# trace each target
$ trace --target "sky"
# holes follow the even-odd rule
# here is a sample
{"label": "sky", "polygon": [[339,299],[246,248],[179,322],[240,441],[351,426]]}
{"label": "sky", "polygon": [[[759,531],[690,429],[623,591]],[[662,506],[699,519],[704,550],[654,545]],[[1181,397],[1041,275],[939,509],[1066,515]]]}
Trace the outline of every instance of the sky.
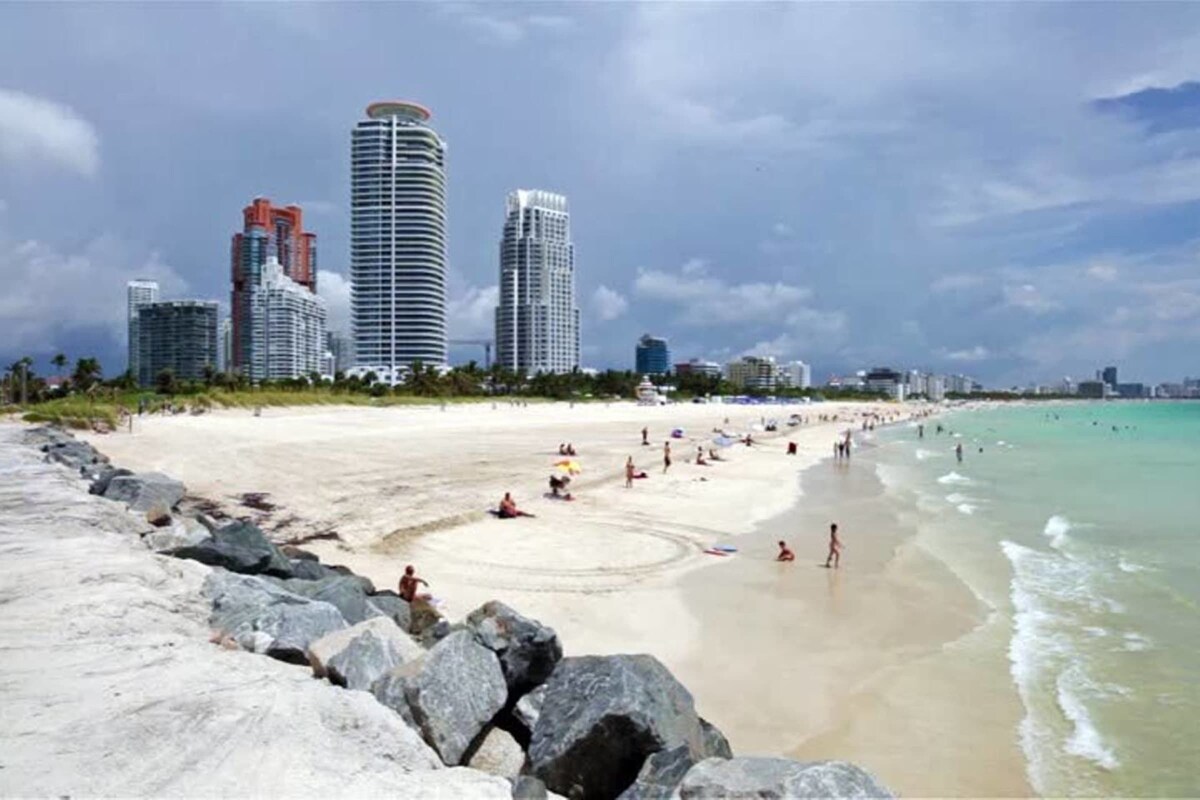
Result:
{"label": "sky", "polygon": [[[165,298],[215,299],[229,305],[229,240],[254,196],[301,205],[318,242],[321,287],[336,327],[348,327],[349,136],[368,102],[395,97],[422,102],[448,145],[449,325],[451,338],[490,338],[505,195],[516,187],[560,191],[570,199],[585,366],[632,368],[635,340],[644,332],[669,338],[673,358],[727,360],[748,352],[811,362],[815,379],[877,365],[971,374],[994,387],[1088,376],[1106,363],[1120,366],[1122,380],[1175,380],[1200,373],[1200,5],[1160,4],[407,3],[131,3],[0,3],[0,364],[31,354],[43,365],[55,353],[98,356],[110,376],[124,369],[126,280],[157,278]],[[474,348],[455,347],[452,361],[482,357]]]}

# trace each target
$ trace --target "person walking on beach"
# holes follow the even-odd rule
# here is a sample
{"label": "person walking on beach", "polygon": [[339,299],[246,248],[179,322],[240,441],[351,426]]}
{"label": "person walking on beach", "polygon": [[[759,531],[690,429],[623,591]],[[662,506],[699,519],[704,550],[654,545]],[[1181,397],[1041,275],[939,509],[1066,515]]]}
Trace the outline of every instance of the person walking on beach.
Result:
{"label": "person walking on beach", "polygon": [[635,472],[635,468],[632,456],[629,456],[625,465],[625,488],[631,488],[632,486]]}
{"label": "person walking on beach", "polygon": [[837,535],[838,527],[837,523],[831,523],[830,530],[830,534],[829,551],[824,566],[829,569],[832,561],[832,567],[836,569],[839,565],[840,561],[840,552],[843,545]]}
{"label": "person walking on beach", "polygon": [[786,542],[781,540],[777,543],[780,549],[778,555],[777,553],[776,561],[781,562],[793,562],[795,557],[793,552],[787,547]]}
{"label": "person walking on beach", "polygon": [[[399,581],[398,593],[401,598],[407,602],[412,603],[417,597],[416,592],[419,585],[429,586],[427,582],[415,575],[415,571],[413,565],[406,565],[404,574]],[[421,595],[421,599],[429,599],[429,594]]]}
{"label": "person walking on beach", "polygon": [[665,441],[663,449],[663,461],[664,465],[663,472],[666,473],[671,465],[671,460],[670,441]]}

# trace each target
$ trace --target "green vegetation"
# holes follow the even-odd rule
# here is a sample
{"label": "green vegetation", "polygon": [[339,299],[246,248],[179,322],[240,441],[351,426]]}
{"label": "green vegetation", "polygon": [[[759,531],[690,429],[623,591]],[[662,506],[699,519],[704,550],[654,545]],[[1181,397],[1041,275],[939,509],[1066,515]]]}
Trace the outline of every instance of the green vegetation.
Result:
{"label": "green vegetation", "polygon": [[[28,421],[53,423],[76,428],[99,427],[116,428],[125,414],[169,411],[199,413],[212,408],[245,408],[313,405],[393,406],[439,402],[473,402],[517,397],[523,401],[570,400],[581,402],[633,398],[642,376],[631,371],[609,371],[593,374],[576,371],[562,375],[543,374],[527,377],[496,366],[484,370],[474,362],[444,372],[417,364],[405,385],[390,387],[376,382],[376,376],[348,377],[340,372],[331,383],[314,376],[251,386],[244,378],[207,369],[201,382],[180,381],[169,369],[155,376],[154,388],[139,389],[129,372],[105,382],[101,365],[95,358],[78,358],[69,378],[47,379],[33,373],[32,359],[23,358],[6,369],[0,383],[0,413],[20,413]],[[766,395],[764,391],[740,390],[719,377],[687,374],[675,376],[651,376],[656,385],[673,387],[672,398],[681,401],[713,395]],[[879,394],[854,390],[807,389],[799,390],[781,389],[771,393],[779,397],[829,399],[881,399]],[[66,356],[60,353],[51,361],[62,373],[68,365]]]}

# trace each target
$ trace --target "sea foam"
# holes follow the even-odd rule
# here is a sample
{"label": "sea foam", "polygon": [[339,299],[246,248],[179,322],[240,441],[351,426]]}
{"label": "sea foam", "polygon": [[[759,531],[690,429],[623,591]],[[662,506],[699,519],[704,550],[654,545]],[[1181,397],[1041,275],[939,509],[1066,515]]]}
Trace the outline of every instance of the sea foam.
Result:
{"label": "sea foam", "polygon": [[1056,549],[1061,550],[1068,540],[1068,533],[1073,527],[1072,523],[1064,516],[1056,514],[1050,517],[1045,524],[1043,531],[1044,536],[1050,541],[1051,546]]}
{"label": "sea foam", "polygon": [[1119,766],[1119,762],[1112,748],[1106,741],[1092,719],[1089,709],[1081,696],[1091,683],[1078,665],[1074,664],[1059,675],[1057,681],[1057,702],[1060,709],[1074,727],[1065,747],[1067,752],[1088,760],[1107,770],[1113,770]]}
{"label": "sea foam", "polygon": [[974,514],[978,507],[969,503],[959,503],[955,508],[962,514],[970,516]]}
{"label": "sea foam", "polygon": [[945,485],[970,485],[974,482],[969,478],[953,471],[938,478],[937,483]]}

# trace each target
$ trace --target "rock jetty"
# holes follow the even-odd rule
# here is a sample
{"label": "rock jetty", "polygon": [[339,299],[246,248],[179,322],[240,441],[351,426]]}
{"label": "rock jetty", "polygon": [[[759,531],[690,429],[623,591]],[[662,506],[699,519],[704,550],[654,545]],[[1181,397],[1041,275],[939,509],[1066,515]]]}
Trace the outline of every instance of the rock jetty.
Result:
{"label": "rock jetty", "polygon": [[[349,740],[341,749],[350,759],[300,792],[294,782],[264,788],[249,761],[232,759],[227,771],[248,774],[225,774],[222,781],[132,783],[19,781],[20,769],[0,771],[0,791],[5,794],[220,793],[376,794],[399,791],[410,796],[622,798],[695,798],[890,797],[890,792],[863,769],[843,762],[800,762],[787,759],[735,757],[721,732],[698,715],[691,693],[655,657],[646,654],[566,657],[555,631],[498,601],[488,602],[454,625],[424,603],[410,603],[340,566],[328,565],[297,547],[280,548],[254,524],[238,521],[222,524],[178,510],[186,488],[168,476],[120,469],[92,447],[55,428],[12,428],[0,429],[0,456],[22,467],[30,480],[65,482],[77,475],[79,495],[94,494],[92,516],[125,520],[104,543],[119,549],[134,540],[165,559],[147,555],[137,569],[175,575],[140,589],[157,597],[155,620],[204,614],[202,627],[173,622],[179,644],[200,664],[245,671],[286,676],[289,690],[301,685],[273,732],[316,716]],[[215,717],[193,729],[181,728],[189,705],[230,684],[205,666],[202,681],[178,696],[159,696],[162,709],[139,721],[144,738],[186,736],[189,749],[245,748],[251,743],[216,738],[219,707],[204,711]],[[238,704],[255,697],[263,709],[272,709],[282,691],[260,681],[236,689]],[[106,719],[90,719],[72,734],[80,745],[103,748]],[[3,546],[31,538],[19,522],[0,526]],[[364,777],[386,769],[389,758],[395,773],[373,783]],[[35,449],[43,454],[36,470],[25,453]],[[358,776],[341,782],[338,770]],[[293,701],[310,705],[297,713]],[[379,738],[363,748],[364,737]]]}

